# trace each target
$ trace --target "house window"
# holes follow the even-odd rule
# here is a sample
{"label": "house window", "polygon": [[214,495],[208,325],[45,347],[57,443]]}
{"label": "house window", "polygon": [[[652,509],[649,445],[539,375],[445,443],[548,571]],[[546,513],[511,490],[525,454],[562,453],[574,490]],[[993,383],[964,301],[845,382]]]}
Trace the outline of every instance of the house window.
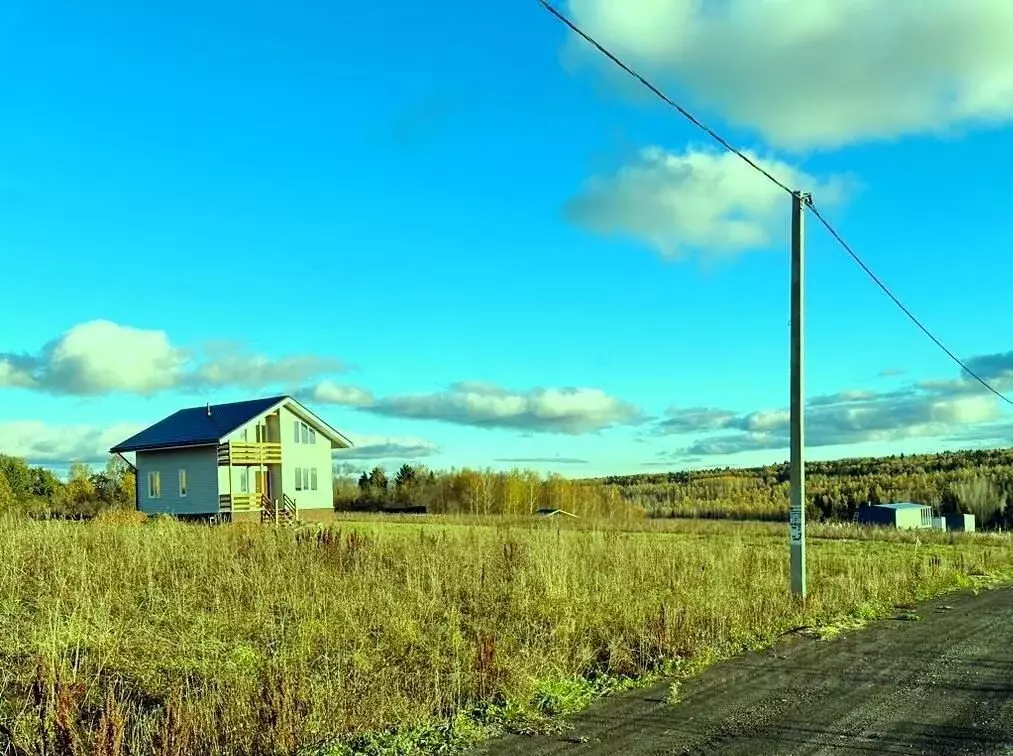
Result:
{"label": "house window", "polygon": [[257,442],[262,443],[267,441],[267,429],[266,425],[262,424],[258,424],[256,427]]}
{"label": "house window", "polygon": [[178,474],[178,490],[180,498],[186,497],[187,493],[187,473],[185,468],[180,468]]}
{"label": "house window", "polygon": [[249,477],[247,468],[240,468],[238,478],[240,493],[249,493]]}
{"label": "house window", "polygon": [[160,471],[150,471],[147,476],[148,484],[148,498],[160,498]]}
{"label": "house window", "polygon": [[315,430],[302,421],[296,420],[294,424],[294,439],[296,443],[313,444],[316,442],[316,434]]}
{"label": "house window", "polygon": [[308,471],[310,472],[310,490],[316,491],[318,487],[318,479],[317,468],[312,468]]}
{"label": "house window", "polygon": [[248,441],[248,429],[244,427],[240,435],[241,440],[244,442]]}
{"label": "house window", "polygon": [[303,472],[302,468],[295,468],[295,490],[299,491],[303,490]]}

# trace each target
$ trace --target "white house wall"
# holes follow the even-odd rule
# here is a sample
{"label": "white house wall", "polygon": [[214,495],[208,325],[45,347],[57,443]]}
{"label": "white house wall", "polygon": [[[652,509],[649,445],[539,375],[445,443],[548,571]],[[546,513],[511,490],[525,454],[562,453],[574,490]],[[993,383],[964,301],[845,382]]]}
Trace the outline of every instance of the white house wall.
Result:
{"label": "white house wall", "polygon": [[[156,451],[137,452],[136,460],[139,495],[138,506],[141,511],[150,514],[216,514],[219,507],[218,471],[216,446],[208,446]],[[152,498],[149,494],[148,473],[156,471],[160,474],[160,497]],[[179,497],[179,472],[182,468],[186,471],[186,497]]]}
{"label": "white house wall", "polygon": [[[284,405],[281,409],[281,424],[280,429],[282,452],[282,484],[284,493],[295,500],[299,509],[333,509],[332,472],[332,457],[331,442],[317,430],[315,444],[296,443],[295,438],[295,429],[301,420]],[[296,491],[296,468],[310,469],[315,468],[317,472],[317,490]]]}
{"label": "white house wall", "polygon": [[[224,465],[219,468],[218,475],[218,483],[220,491],[224,494],[229,493],[235,494],[252,493],[256,491],[256,471],[262,469],[257,465],[250,466],[232,465],[232,479],[230,488],[229,473],[229,467]],[[264,416],[259,416],[236,429],[225,437],[224,441],[241,443],[257,441],[257,425],[264,421]],[[271,473],[277,467],[269,465],[265,467],[265,472]],[[245,489],[242,481],[245,469],[247,477]],[[269,441],[276,442],[281,439],[270,438]],[[277,492],[273,491],[272,495],[277,497]],[[292,492],[285,491],[291,496]]]}
{"label": "white house wall", "polygon": [[[258,441],[256,428],[258,424],[264,422],[265,418],[261,416],[254,419],[236,429],[226,436],[224,440],[234,442],[254,442]],[[268,439],[272,441],[277,439]],[[244,432],[246,436],[244,439]]]}

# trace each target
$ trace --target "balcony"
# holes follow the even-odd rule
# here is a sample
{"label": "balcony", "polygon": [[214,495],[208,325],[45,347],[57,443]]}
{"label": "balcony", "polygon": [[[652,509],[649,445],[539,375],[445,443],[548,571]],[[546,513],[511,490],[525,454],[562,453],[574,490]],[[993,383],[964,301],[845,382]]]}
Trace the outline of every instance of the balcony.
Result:
{"label": "balcony", "polygon": [[276,442],[227,442],[219,445],[217,451],[218,465],[255,465],[280,464],[282,460],[281,453],[281,444]]}
{"label": "balcony", "polygon": [[262,499],[262,495],[258,493],[239,493],[235,494],[223,494],[219,496],[219,512],[237,512],[260,511],[263,505]]}

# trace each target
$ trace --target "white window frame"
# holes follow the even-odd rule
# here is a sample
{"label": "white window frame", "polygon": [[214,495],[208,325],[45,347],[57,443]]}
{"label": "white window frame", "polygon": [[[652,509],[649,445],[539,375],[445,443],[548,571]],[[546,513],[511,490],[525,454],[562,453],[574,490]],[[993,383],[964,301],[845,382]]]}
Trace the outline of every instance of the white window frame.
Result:
{"label": "white window frame", "polygon": [[187,494],[187,472],[185,468],[180,468],[178,472],[178,494],[180,498],[186,498]]}
{"label": "white window frame", "polygon": [[314,467],[309,469],[310,477],[310,490],[314,491],[318,490],[318,472],[316,467]]}
{"label": "white window frame", "polygon": [[295,491],[303,491],[303,469],[296,467],[295,470]]}
{"label": "white window frame", "polygon": [[246,494],[249,493],[249,479],[248,468],[244,467],[239,467],[239,483],[240,493]]}
{"label": "white window frame", "polygon": [[161,489],[160,488],[160,471],[150,471],[147,473],[148,493],[148,499],[155,499],[160,498]]}
{"label": "white window frame", "polygon": [[309,444],[316,444],[316,432],[313,427],[309,427]]}
{"label": "white window frame", "polygon": [[294,426],[294,439],[295,443],[300,443],[301,436],[300,433],[300,427],[301,423],[297,418],[294,423],[293,428]]}

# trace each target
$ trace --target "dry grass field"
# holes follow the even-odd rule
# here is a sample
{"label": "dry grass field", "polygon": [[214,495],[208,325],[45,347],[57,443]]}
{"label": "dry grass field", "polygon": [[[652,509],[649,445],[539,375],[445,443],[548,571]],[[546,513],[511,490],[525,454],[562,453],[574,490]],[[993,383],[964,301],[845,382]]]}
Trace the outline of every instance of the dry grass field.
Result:
{"label": "dry grass field", "polygon": [[837,527],[812,527],[809,551],[810,597],[803,608],[788,595],[786,525],[708,521],[615,521],[349,516],[326,528],[209,527],[102,517],[87,524],[6,519],[0,528],[0,752],[116,756],[124,754],[306,754],[449,752],[501,730],[546,727],[553,715],[580,708],[599,695],[758,645],[798,626],[823,627],[883,614],[899,603],[1013,574],[1013,543],[1007,535],[898,534]]}

